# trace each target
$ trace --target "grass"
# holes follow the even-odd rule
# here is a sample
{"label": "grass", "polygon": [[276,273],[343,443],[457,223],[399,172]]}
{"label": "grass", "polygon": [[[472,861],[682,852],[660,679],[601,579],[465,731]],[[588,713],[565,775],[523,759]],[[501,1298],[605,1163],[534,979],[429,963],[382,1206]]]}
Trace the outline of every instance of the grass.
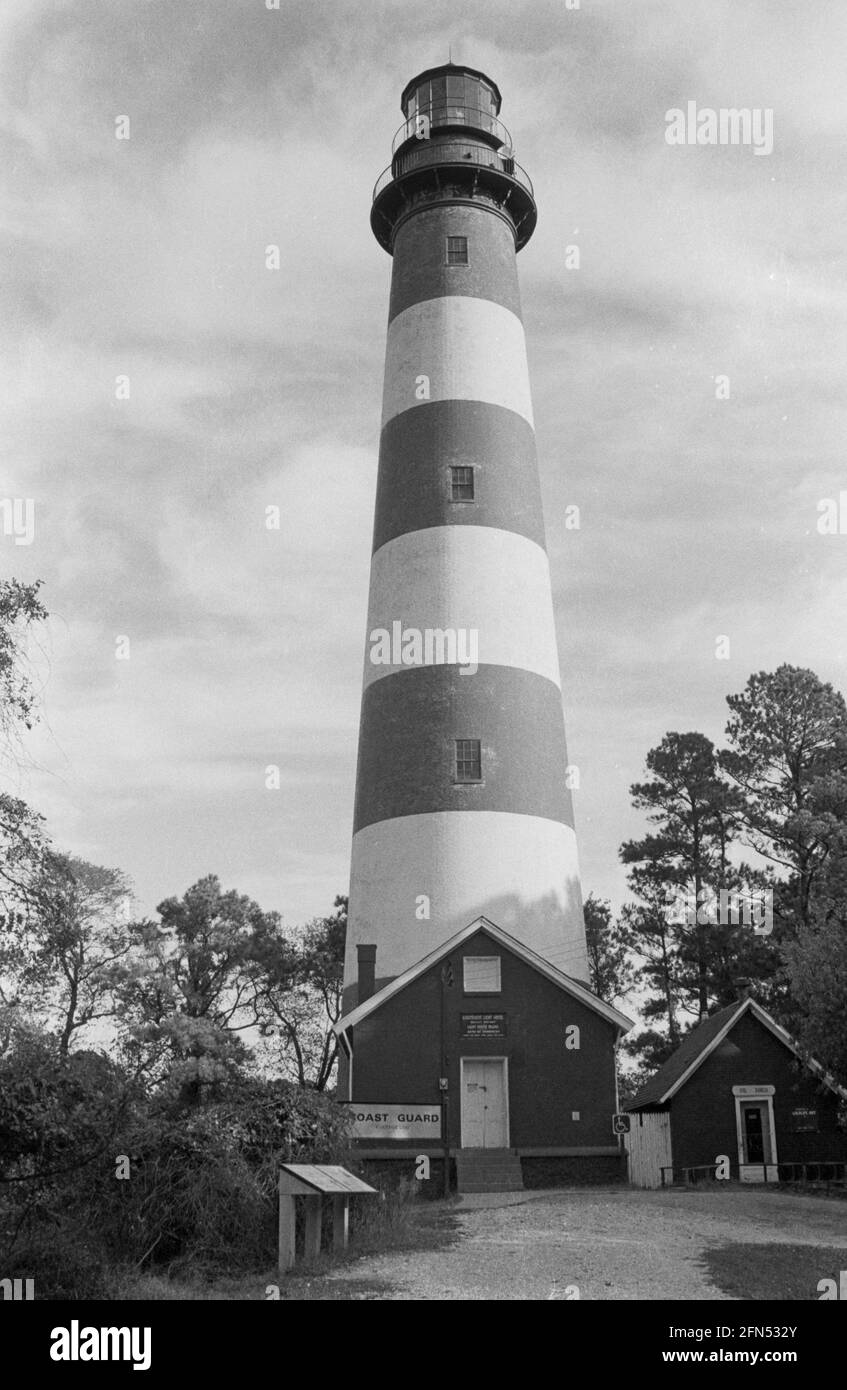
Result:
{"label": "grass", "polygon": [[742,1300],[763,1300],[816,1301],[822,1298],[817,1286],[822,1279],[834,1278],[838,1287],[839,1273],[847,1261],[847,1250],[843,1247],[819,1247],[804,1245],[768,1244],[729,1244],[709,1249],[702,1256],[712,1282],[725,1293]]}
{"label": "grass", "polygon": [[244,1274],[170,1279],[166,1275],[125,1273],[117,1277],[112,1297],[119,1300],[167,1301],[259,1301],[275,1299],[277,1288],[279,1301],[350,1301],[379,1300],[391,1292],[393,1286],[378,1280],[336,1277],[362,1257],[391,1252],[441,1249],[452,1244],[456,1238],[455,1201],[418,1201],[405,1194],[388,1192],[384,1200],[362,1203],[347,1252],[325,1253],[309,1264],[301,1261],[286,1276],[280,1277],[276,1267]]}

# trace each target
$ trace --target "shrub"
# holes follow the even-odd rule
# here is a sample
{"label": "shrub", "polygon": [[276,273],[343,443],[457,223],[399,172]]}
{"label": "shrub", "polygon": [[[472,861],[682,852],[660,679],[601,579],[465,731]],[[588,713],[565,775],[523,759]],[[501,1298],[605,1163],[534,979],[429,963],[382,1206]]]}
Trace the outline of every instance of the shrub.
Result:
{"label": "shrub", "polygon": [[[273,1262],[276,1252],[276,1196],[279,1165],[285,1161],[345,1162],[348,1148],[348,1118],[328,1096],[279,1081],[236,1080],[215,1103],[186,1107],[166,1088],[152,1098],[130,1083],[107,1057],[80,1053],[59,1064],[45,1047],[27,1045],[0,1062],[0,1277],[35,1277],[38,1298],[96,1298],[106,1296],[111,1269],[204,1273],[256,1269]],[[118,1179],[115,1162],[120,1154],[130,1158],[130,1178]]]}

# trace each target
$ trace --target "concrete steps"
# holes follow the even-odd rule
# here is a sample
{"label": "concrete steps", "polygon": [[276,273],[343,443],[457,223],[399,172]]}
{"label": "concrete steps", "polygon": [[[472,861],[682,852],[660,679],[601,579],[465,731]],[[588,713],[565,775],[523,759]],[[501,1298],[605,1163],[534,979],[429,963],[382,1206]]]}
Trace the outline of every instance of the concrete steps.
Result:
{"label": "concrete steps", "polygon": [[457,1190],[464,1193],[480,1192],[521,1191],[523,1187],[521,1164],[517,1155],[510,1150],[480,1149],[463,1149],[456,1154]]}

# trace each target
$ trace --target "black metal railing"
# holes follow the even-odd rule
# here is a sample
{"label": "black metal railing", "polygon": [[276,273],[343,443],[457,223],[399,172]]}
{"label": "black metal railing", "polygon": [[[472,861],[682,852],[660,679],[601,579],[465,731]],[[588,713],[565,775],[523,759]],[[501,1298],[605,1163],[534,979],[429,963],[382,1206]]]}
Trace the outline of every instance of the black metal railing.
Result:
{"label": "black metal railing", "polygon": [[[761,1169],[763,1180],[767,1179],[768,1171],[776,1171],[778,1183],[831,1187],[847,1187],[847,1160],[795,1163],[759,1164],[745,1164],[741,1166],[746,1170]],[[702,1181],[714,1181],[718,1165],[707,1165],[675,1167],[665,1166],[661,1168],[662,1187],[681,1183],[692,1185]],[[738,1164],[732,1164],[731,1170],[733,1182],[739,1180]]]}
{"label": "black metal railing", "polygon": [[717,1170],[716,1164],[685,1167],[662,1166],[661,1171],[662,1186],[670,1186],[682,1183],[689,1185],[693,1185],[701,1181],[714,1181]]}
{"label": "black metal railing", "polygon": [[398,129],[392,143],[392,154],[409,139],[416,137],[422,140],[428,138],[428,132],[439,127],[463,125],[493,135],[499,144],[511,147],[512,142],[510,133],[503,123],[483,109],[467,106],[461,103],[439,102],[423,106]]}
{"label": "black metal railing", "polygon": [[847,1161],[782,1163],[776,1165],[780,1182],[784,1183],[818,1185],[847,1187]]}
{"label": "black metal railing", "polygon": [[391,182],[419,169],[449,163],[480,168],[489,168],[514,180],[534,197],[533,185],[526,171],[514,160],[478,143],[459,141],[452,141],[430,145],[423,142],[420,148],[411,150],[394,161],[379,177],[374,187],[373,202]]}

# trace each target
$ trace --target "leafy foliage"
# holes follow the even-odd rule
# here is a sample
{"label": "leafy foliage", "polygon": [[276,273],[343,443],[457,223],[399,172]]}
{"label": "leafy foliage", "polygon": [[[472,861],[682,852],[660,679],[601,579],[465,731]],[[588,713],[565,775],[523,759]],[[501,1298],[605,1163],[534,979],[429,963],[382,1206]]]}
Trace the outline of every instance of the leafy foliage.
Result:
{"label": "leafy foliage", "polygon": [[[653,780],[632,787],[634,805],[647,812],[657,831],[621,847],[636,901],[623,908],[622,924],[633,949],[642,957],[641,979],[650,992],[643,1011],[648,1021],[665,1026],[627,1040],[624,1048],[647,1068],[660,1063],[663,1045],[672,1049],[683,1036],[685,1014],[699,1017],[752,991],[815,1054],[843,1077],[847,1063],[847,976],[844,965],[847,876],[844,871],[844,838],[847,827],[847,707],[841,695],[809,670],[783,665],[774,672],[752,674],[743,692],[729,696],[728,748],[718,753],[702,734],[668,734],[646,759]],[[695,897],[701,888],[773,891],[775,929],[769,938],[698,912],[696,922],[672,922],[666,909],[670,890],[682,887]],[[753,850],[759,864],[741,862],[737,849]]]}
{"label": "leafy foliage", "polygon": [[34,721],[37,696],[33,689],[31,678],[25,668],[25,637],[32,625],[47,619],[47,613],[38,596],[42,581],[26,584],[14,579],[0,580],[0,732],[7,741],[13,739],[20,724],[30,730]]}
{"label": "leafy foliage", "polygon": [[276,1060],[286,1074],[303,1086],[309,1086],[319,1091],[327,1088],[334,1074],[338,1044],[332,1026],[341,1015],[344,951],[347,921],[347,897],[336,896],[333,915],[310,922],[294,943],[277,941],[270,944],[260,958],[263,974],[259,997],[262,1035],[277,1038]]}
{"label": "leafy foliage", "polygon": [[27,888],[27,907],[7,934],[6,976],[14,979],[18,1006],[26,1009],[30,1018],[40,1017],[57,1028],[59,1056],[67,1058],[74,1036],[99,1021],[115,1015],[119,988],[124,978],[131,946],[124,928],[130,896],[129,882],[120,871],[102,868],[75,857],[46,851]]}
{"label": "leafy foliage", "polygon": [[751,675],[743,692],[726,698],[732,714],[726,729],[731,748],[721,754],[721,766],[737,785],[741,796],[741,822],[745,841],[776,868],[790,874],[791,892],[783,896],[784,916],[796,928],[809,920],[810,893],[827,857],[826,841],[817,834],[814,817],[809,815],[818,783],[836,773],[847,771],[847,708],[843,696],[809,670],[782,664],[774,673],[761,672]]}
{"label": "leafy foliage", "polygon": [[[31,729],[35,721],[37,697],[26,663],[26,642],[31,629],[48,617],[39,597],[40,581],[30,584],[11,579],[0,581],[0,764],[16,762],[21,728]],[[40,862],[46,846],[43,819],[18,797],[0,789],[0,933],[25,903],[28,883]],[[2,988],[3,952],[0,944],[0,1002],[5,997]]]}
{"label": "leafy foliage", "polygon": [[584,917],[590,976],[591,989],[600,998],[609,1003],[625,997],[632,987],[634,972],[627,941],[613,918],[610,904],[589,894],[584,903]]}
{"label": "leafy foliage", "polygon": [[327,1097],[283,1081],[237,1080],[210,1103],[186,1105],[166,1090],[151,1093],[102,1054],[77,1053],[58,1061],[54,1040],[29,1034],[18,1036],[0,1065],[0,1256],[5,1272],[36,1278],[39,1297],[95,1297],[102,1294],[117,1264],[179,1271],[254,1268],[269,1264],[275,1251],[276,1184],[280,1162],[296,1160],[343,1162],[348,1157],[348,1114]]}

